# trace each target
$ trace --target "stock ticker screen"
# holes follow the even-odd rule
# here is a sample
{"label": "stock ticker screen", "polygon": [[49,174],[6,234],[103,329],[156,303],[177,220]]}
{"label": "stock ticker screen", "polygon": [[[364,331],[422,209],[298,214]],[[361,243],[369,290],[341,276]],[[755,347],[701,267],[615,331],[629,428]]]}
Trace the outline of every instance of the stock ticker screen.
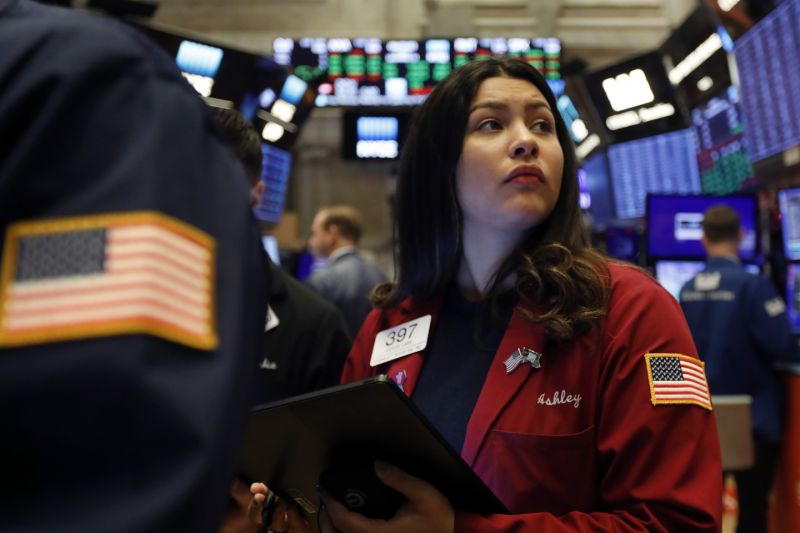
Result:
{"label": "stock ticker screen", "polygon": [[800,0],[786,0],[748,31],[735,43],[734,54],[738,66],[747,145],[753,161],[759,161],[800,143]]}
{"label": "stock ticker screen", "polygon": [[700,192],[700,179],[696,158],[694,133],[687,129],[613,145],[608,148],[608,155],[617,217],[623,219],[642,217],[645,213],[645,200],[648,193],[668,193],[695,194]]}
{"label": "stock ticker screen", "polygon": [[697,154],[702,192],[714,194],[727,194],[741,190],[747,180],[754,178],[754,171],[743,141],[743,128],[739,106],[738,90],[732,85],[720,96],[711,98],[707,103],[691,111],[692,124],[697,140]]}
{"label": "stock ticker screen", "polygon": [[517,57],[529,63],[542,73],[557,95],[563,93],[563,83],[560,78],[561,56],[561,42],[556,38],[469,38],[410,40],[383,40],[376,38],[310,38],[299,39],[278,38],[273,41],[273,56],[276,62],[291,68],[296,76],[318,87],[317,106],[360,106],[413,105],[421,103],[436,84],[441,81],[453,70],[472,60],[497,56]]}

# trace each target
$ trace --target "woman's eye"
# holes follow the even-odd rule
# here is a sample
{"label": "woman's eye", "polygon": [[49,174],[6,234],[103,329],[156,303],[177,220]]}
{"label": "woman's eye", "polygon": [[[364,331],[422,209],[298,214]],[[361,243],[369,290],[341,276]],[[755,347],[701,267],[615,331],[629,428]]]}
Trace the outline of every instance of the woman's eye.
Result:
{"label": "woman's eye", "polygon": [[496,120],[492,119],[488,119],[479,123],[477,130],[485,131],[499,129],[501,124]]}
{"label": "woman's eye", "polygon": [[535,123],[531,126],[532,131],[547,132],[552,132],[554,129],[552,125],[547,121],[542,120]]}

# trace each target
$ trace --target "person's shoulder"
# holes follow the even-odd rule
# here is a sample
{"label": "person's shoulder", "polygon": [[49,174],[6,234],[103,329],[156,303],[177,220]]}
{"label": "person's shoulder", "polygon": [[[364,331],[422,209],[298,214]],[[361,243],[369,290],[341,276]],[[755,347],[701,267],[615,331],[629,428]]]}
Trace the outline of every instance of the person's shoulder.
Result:
{"label": "person's shoulder", "polygon": [[292,298],[301,303],[305,311],[310,314],[316,316],[331,313],[338,313],[338,309],[331,303],[325,299],[313,290],[299,281],[279,267],[276,266],[273,270],[273,275],[280,278],[285,286],[288,297]]}
{"label": "person's shoulder", "polygon": [[174,66],[158,48],[145,36],[133,28],[121,22],[104,16],[27,2],[17,2],[3,17],[9,23],[0,33],[8,39],[9,50],[15,51],[32,66],[48,66],[51,75],[64,78],[80,77],[99,68],[107,67],[130,72],[145,66],[150,72],[177,78]]}

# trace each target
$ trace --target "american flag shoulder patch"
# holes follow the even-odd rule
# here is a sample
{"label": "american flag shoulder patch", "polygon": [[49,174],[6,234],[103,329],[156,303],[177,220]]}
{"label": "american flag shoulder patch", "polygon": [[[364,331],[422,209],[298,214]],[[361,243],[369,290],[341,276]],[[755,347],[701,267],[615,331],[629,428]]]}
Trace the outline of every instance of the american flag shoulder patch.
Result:
{"label": "american flag shoulder patch", "polygon": [[651,401],[654,406],[665,404],[694,404],[709,410],[713,410],[704,368],[704,363],[692,357],[680,354],[662,353],[646,353],[645,358],[651,396]]}
{"label": "american flag shoulder patch", "polygon": [[131,213],[84,216],[14,223],[7,228],[0,272],[0,347],[31,345],[52,342],[130,334],[148,334],[203,350],[213,350],[218,344],[215,311],[215,241],[211,236],[188,224],[156,212],[131,212]]}

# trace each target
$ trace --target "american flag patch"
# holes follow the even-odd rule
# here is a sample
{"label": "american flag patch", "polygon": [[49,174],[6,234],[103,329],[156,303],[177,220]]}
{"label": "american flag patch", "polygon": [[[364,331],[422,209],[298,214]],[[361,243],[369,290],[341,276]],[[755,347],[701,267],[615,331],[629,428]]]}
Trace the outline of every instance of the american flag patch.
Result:
{"label": "american flag patch", "polygon": [[214,239],[201,231],[178,220],[153,212],[137,212],[115,215],[99,215],[17,223],[8,227],[6,235],[0,276],[0,346],[16,346],[85,338],[127,334],[149,334],[203,350],[213,350],[218,343],[214,312],[215,246]]}
{"label": "american flag patch", "polygon": [[651,395],[651,401],[653,405],[666,404],[695,404],[712,411],[712,406],[703,363],[698,360],[688,356],[679,354],[649,353],[645,356]]}

